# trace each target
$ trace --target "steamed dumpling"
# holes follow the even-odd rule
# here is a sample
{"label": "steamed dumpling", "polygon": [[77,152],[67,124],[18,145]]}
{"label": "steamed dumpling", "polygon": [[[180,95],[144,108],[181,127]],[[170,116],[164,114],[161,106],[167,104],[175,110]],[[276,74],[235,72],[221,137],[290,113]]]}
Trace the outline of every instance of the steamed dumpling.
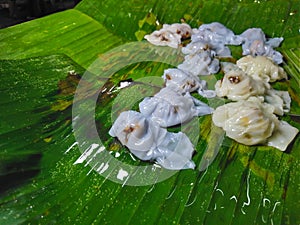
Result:
{"label": "steamed dumpling", "polygon": [[206,85],[206,81],[200,81],[200,79],[196,76],[191,75],[188,73],[178,69],[173,68],[175,69],[166,69],[164,72],[163,76],[162,76],[165,81],[166,88],[167,87],[173,87],[179,90],[181,93],[192,92],[198,89],[199,88],[203,89]]}
{"label": "steamed dumpling", "polygon": [[258,80],[263,80],[265,83],[277,81],[283,79],[287,79],[287,75],[283,68],[275,64],[268,58],[264,56],[258,56],[254,57],[249,55],[238,60],[236,64],[241,69],[249,75]]}
{"label": "steamed dumpling", "polygon": [[174,48],[178,48],[181,42],[181,40],[190,37],[192,31],[191,27],[187,24],[182,23],[184,24],[175,23],[170,25],[166,24],[163,25],[162,29],[153,32],[153,33],[147,35],[146,34],[144,38],[151,43],[155,45],[162,46],[168,46]]}
{"label": "steamed dumpling", "polygon": [[154,160],[159,164],[165,168],[173,170],[177,170],[190,168],[194,169],[195,165],[191,160],[194,149],[192,144],[187,136],[183,132],[175,133],[168,132],[165,128],[161,128],[160,126],[150,119],[145,118],[141,113],[134,111],[124,111],[119,116],[114,123],[109,132],[112,137],[117,137],[121,143],[127,147],[135,156],[142,160]]}
{"label": "steamed dumpling", "polygon": [[192,29],[189,24],[183,23],[175,23],[170,25],[168,24],[163,24],[162,30],[163,29],[164,29],[176,34],[180,35],[181,39],[186,39],[190,37],[191,37],[192,31]]}
{"label": "steamed dumpling", "polygon": [[214,56],[225,57],[231,57],[231,52],[229,48],[227,46],[223,45],[213,45],[207,42],[203,41],[195,41],[188,44],[188,45],[182,48],[182,53],[188,55],[192,55],[200,53],[200,52],[209,50],[213,53],[210,55]]}
{"label": "steamed dumpling", "polygon": [[268,104],[264,104],[258,99],[253,97],[247,100],[243,100],[226,104],[219,107],[214,111],[212,119],[215,125],[224,129],[227,136],[231,138],[240,143],[247,145],[264,144],[279,124],[277,117],[273,113],[273,107]]}
{"label": "steamed dumpling", "polygon": [[223,128],[227,136],[242,144],[251,145],[261,144],[274,147],[284,152],[288,146],[299,132],[298,129],[283,121],[279,121],[277,117],[274,114],[274,106],[262,102],[260,98],[251,97],[247,100],[243,100],[226,104],[219,107],[214,111],[212,118],[214,124],[219,127]]}
{"label": "steamed dumpling", "polygon": [[240,36],[236,35],[229,29],[222,24],[218,22],[211,22],[213,23],[205,24],[201,25],[198,29],[193,29],[192,41],[199,41],[199,40],[208,42],[214,45],[228,45],[226,44],[235,45],[239,45],[242,43],[242,39]]}
{"label": "steamed dumpling", "polygon": [[160,126],[167,127],[176,125],[181,124],[188,121],[195,116],[211,114],[212,113],[212,109],[204,103],[199,104],[200,101],[195,102],[192,97],[187,93],[183,95],[170,88],[167,87],[162,89],[156,94],[152,97],[146,97],[139,105],[140,112],[147,117],[150,117],[157,122]]}
{"label": "steamed dumpling", "polygon": [[282,115],[290,110],[291,99],[289,93],[286,91],[280,91],[272,89],[269,83],[278,80],[287,78],[286,74],[282,68],[275,64],[268,58],[261,56],[254,57],[250,56],[245,56],[237,62],[238,65],[231,63],[222,63],[222,69],[225,73],[223,79],[218,81],[215,86],[217,96],[222,97],[227,97],[233,101],[244,100],[252,96],[256,96],[262,98],[266,103],[271,104],[274,108],[274,113],[278,115]]}
{"label": "steamed dumpling", "polygon": [[207,82],[203,80],[200,80],[199,78],[181,70],[179,69],[174,68],[170,69],[166,69],[164,72],[163,76],[162,76],[165,81],[166,88],[167,87],[172,88],[178,90],[180,93],[185,94],[183,93],[198,91],[198,93],[204,97],[211,98],[211,97],[215,97],[215,92],[212,90],[207,90]]}
{"label": "steamed dumpling", "polygon": [[265,92],[265,86],[263,82],[255,80],[240,69],[236,68],[227,72],[222,79],[217,81],[215,85],[216,92],[217,96],[222,97],[226,97],[231,100],[236,101],[240,100],[244,100],[250,97],[251,96],[256,96],[263,95]]}
{"label": "steamed dumpling", "polygon": [[272,38],[267,40],[263,31],[259,28],[250,28],[245,31],[239,36],[243,38],[242,50],[243,48],[243,55],[260,56],[265,56],[270,58],[277,64],[279,64],[283,62],[283,58],[281,54],[273,49],[274,47],[278,47],[283,40],[283,38]]}
{"label": "steamed dumpling", "polygon": [[178,68],[195,76],[204,75],[208,75],[217,73],[219,70],[219,60],[215,58],[214,57],[214,53],[209,50],[205,50],[207,51],[202,51],[199,53],[192,55],[186,55],[184,59],[184,62],[178,65]]}

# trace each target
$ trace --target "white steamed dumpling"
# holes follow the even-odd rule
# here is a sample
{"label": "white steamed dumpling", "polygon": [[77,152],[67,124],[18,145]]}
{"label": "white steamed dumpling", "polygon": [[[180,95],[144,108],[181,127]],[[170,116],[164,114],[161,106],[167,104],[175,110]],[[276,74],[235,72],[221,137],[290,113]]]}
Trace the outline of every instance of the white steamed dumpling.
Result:
{"label": "white steamed dumpling", "polygon": [[244,100],[250,97],[251,96],[259,96],[264,94],[265,92],[265,86],[263,82],[254,80],[254,79],[241,70],[237,68],[238,69],[234,69],[227,72],[222,79],[217,81],[215,85],[216,93],[218,97],[226,97],[231,100],[236,101],[240,100]]}
{"label": "white steamed dumpling", "polygon": [[261,144],[274,147],[284,152],[288,146],[299,132],[298,129],[283,121],[279,121],[277,117],[274,114],[274,106],[263,102],[259,98],[251,97],[248,99],[226,104],[219,107],[214,111],[212,118],[214,124],[219,127],[223,128],[227,136],[242,144],[251,145]]}
{"label": "white steamed dumpling", "polygon": [[178,68],[182,70],[190,73],[195,76],[203,75],[207,75],[214,74],[218,72],[220,67],[219,64],[219,60],[215,58],[213,54],[210,50],[208,50],[192,55],[186,55],[184,59],[185,59],[184,62],[178,65]]}
{"label": "white steamed dumpling", "polygon": [[258,80],[263,80],[265,83],[277,81],[283,79],[287,79],[287,75],[283,68],[273,63],[274,62],[267,57],[263,56],[257,56],[255,57],[250,55],[242,58],[237,61],[237,66],[249,75]]}
{"label": "white steamed dumpling", "polygon": [[198,76],[194,76],[190,74],[179,69],[173,68],[169,69],[166,69],[162,77],[165,81],[165,86],[171,88],[175,89],[179,92],[183,94],[188,92],[192,92],[197,91],[201,96],[209,98],[215,97],[215,95],[216,95],[214,90],[208,90],[207,87],[207,82],[198,78]]}
{"label": "white steamed dumpling", "polygon": [[163,127],[167,127],[181,124],[186,122],[196,116],[203,115],[211,114],[212,110],[209,106],[204,103],[197,101],[188,93],[184,95],[170,88],[165,87],[152,97],[146,97],[139,105],[140,112],[147,117],[150,117]]}
{"label": "white steamed dumpling", "polygon": [[278,125],[279,122],[277,118],[273,113],[273,108],[271,105],[262,103],[260,100],[254,97],[252,97],[247,100],[243,100],[226,104],[219,107],[214,111],[212,119],[215,125],[222,128],[226,133],[227,136],[231,138],[240,143],[247,145],[264,144],[271,135]]}
{"label": "white steamed dumpling", "polygon": [[160,165],[167,169],[176,170],[191,168],[193,169],[196,165],[191,160],[194,149],[193,145],[185,134],[181,132],[175,133],[168,132],[165,128],[160,127],[156,122],[135,111],[124,111],[119,116],[114,123],[109,132],[112,137],[117,137],[121,143],[127,147],[135,156],[142,160],[155,160]]}
{"label": "white steamed dumpling", "polygon": [[201,80],[196,76],[190,75],[190,74],[179,69],[173,68],[169,69],[166,69],[164,72],[163,76],[162,76],[165,81],[166,88],[167,87],[173,87],[177,89],[182,93],[191,92],[195,91],[200,88],[202,89],[206,87],[206,82]]}
{"label": "white steamed dumpling", "polygon": [[182,53],[188,55],[192,55],[197,54],[203,51],[211,51],[211,56],[227,57],[231,57],[231,53],[230,49],[226,46],[221,44],[216,45],[213,45],[207,42],[203,41],[195,41],[188,44],[188,45],[182,48]]}
{"label": "white steamed dumpling", "polygon": [[283,40],[283,38],[271,38],[267,40],[263,31],[259,28],[249,28],[240,35],[243,39],[242,50],[243,48],[243,55],[260,56],[265,56],[270,58],[277,64],[283,63],[283,59],[282,54],[272,48],[277,47],[278,47]]}
{"label": "white steamed dumpling", "polygon": [[198,29],[193,29],[192,42],[201,40],[204,41],[211,43],[215,45],[228,45],[226,44],[235,45],[239,45],[242,43],[242,39],[240,36],[236,35],[229,29],[222,24],[218,22],[211,22],[213,23],[205,24],[201,25]]}
{"label": "white steamed dumpling", "polygon": [[177,23],[175,24],[164,24],[162,28],[162,29],[153,32],[153,33],[145,35],[145,39],[151,43],[155,45],[162,46],[168,46],[173,48],[177,48],[181,44],[181,40],[190,37],[192,31],[191,27],[187,24],[182,23],[182,24]]}

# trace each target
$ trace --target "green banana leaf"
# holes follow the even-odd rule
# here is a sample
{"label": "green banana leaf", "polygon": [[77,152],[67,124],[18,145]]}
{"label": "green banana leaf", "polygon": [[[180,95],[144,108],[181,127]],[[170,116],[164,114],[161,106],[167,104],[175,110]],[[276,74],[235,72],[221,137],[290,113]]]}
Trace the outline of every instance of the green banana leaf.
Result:
{"label": "green banana leaf", "polygon": [[[111,0],[107,1],[83,0],[76,8],[0,30],[0,172],[0,224],[198,224],[300,224],[300,192],[299,188],[300,166],[300,139],[299,134],[285,153],[270,147],[241,145],[226,137],[222,131],[212,125],[211,116],[203,116],[179,128],[189,134],[197,151],[193,159],[197,166],[195,170],[169,171],[156,168],[151,163],[133,159],[126,148],[109,136],[108,132],[117,113],[126,108],[135,108],[138,101],[144,96],[151,95],[163,85],[160,77],[164,70],[180,63],[180,55],[173,49],[155,47],[141,41],[144,34],[152,32],[163,24],[185,21],[194,27],[215,21],[221,22],[238,34],[251,27],[261,27],[269,37],[284,37],[284,42],[278,49],[284,56],[284,68],[289,75],[289,81],[276,83],[275,87],[289,91],[293,101],[290,114],[300,115],[300,99],[299,95],[300,77],[300,26],[299,1],[274,0],[212,1],[121,1]],[[138,169],[129,172],[129,176],[139,175],[139,185],[130,185],[126,179],[113,179],[116,174],[105,171],[102,162],[111,162],[114,158],[132,168],[143,168],[148,176]],[[108,155],[102,158],[96,153],[89,158],[78,143],[75,128],[93,142],[99,137]],[[72,123],[77,109],[95,113],[94,117],[88,118],[97,128],[96,133],[81,123],[77,126]],[[291,116],[287,115],[281,117],[300,130],[300,123]],[[135,81],[130,88],[120,89],[121,81]],[[241,56],[241,48],[231,48],[236,59]],[[91,102],[84,101],[85,97],[94,98],[95,108]],[[82,93],[77,91],[82,82],[84,89]],[[208,80],[211,84],[217,79],[217,75]],[[223,104],[217,101],[209,104]]]}

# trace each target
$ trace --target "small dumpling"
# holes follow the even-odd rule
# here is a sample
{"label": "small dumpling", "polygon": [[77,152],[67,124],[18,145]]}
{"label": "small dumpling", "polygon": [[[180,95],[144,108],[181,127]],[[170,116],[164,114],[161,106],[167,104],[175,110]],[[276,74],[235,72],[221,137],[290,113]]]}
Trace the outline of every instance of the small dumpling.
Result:
{"label": "small dumpling", "polygon": [[174,48],[178,48],[178,46],[181,42],[181,36],[177,34],[164,29],[160,29],[162,30],[155,31],[152,33],[148,35],[145,35],[144,38],[152,44],[154,45],[161,46],[168,46]]}
{"label": "small dumpling", "polygon": [[255,80],[240,69],[239,70],[238,68],[227,71],[222,79],[217,81],[215,85],[215,87],[216,93],[218,97],[226,97],[231,100],[236,101],[241,100],[245,100],[251,96],[260,96],[264,94],[266,90],[264,83],[261,81]]}
{"label": "small dumpling", "polygon": [[243,39],[242,50],[243,48],[243,55],[261,56],[265,56],[270,58],[277,64],[279,64],[283,62],[283,58],[281,54],[273,49],[274,47],[278,47],[283,40],[283,38],[272,38],[267,40],[263,31],[259,28],[250,28],[245,31],[240,35]]}
{"label": "small dumpling", "polygon": [[242,58],[237,61],[237,66],[249,75],[253,77],[255,79],[259,79],[264,81],[265,83],[277,81],[283,79],[287,79],[287,75],[283,68],[275,64],[274,64],[272,60],[264,56],[258,56],[254,57],[249,55]]}
{"label": "small dumpling", "polygon": [[168,46],[174,48],[178,48],[181,42],[181,40],[190,37],[192,31],[191,27],[187,24],[182,23],[184,24],[175,23],[175,24],[168,25],[170,24],[164,24],[162,28],[163,29],[161,29],[150,34],[145,35],[145,39],[151,43],[155,45],[162,46]]}
{"label": "small dumpling", "polygon": [[213,22],[213,23],[201,25],[198,29],[193,29],[193,33],[191,37],[192,42],[181,51],[185,54],[196,54],[189,52],[194,52],[203,49],[209,49],[214,52],[214,55],[220,57],[231,57],[231,51],[226,45],[230,44],[231,45],[240,45],[242,42],[242,38],[239,36],[234,34],[231,30],[227,28],[222,24],[217,22]]}
{"label": "small dumpling", "polygon": [[200,52],[210,50],[212,56],[227,57],[231,57],[231,52],[229,48],[227,46],[223,45],[213,45],[207,42],[203,41],[195,41],[188,44],[188,45],[182,48],[182,53],[192,55],[200,53]]}
{"label": "small dumpling", "polygon": [[219,64],[219,60],[215,58],[214,57],[214,56],[210,50],[206,50],[208,51],[203,51],[197,54],[191,55],[186,55],[184,59],[184,62],[178,65],[178,68],[195,76],[203,75],[207,75],[214,74],[218,72],[220,67]]}
{"label": "small dumpling", "polygon": [[138,157],[148,160],[146,152],[147,151],[154,148],[164,140],[159,137],[164,137],[167,131],[156,126],[151,122],[148,121],[142,114],[135,111],[126,111],[121,113],[113,125],[109,132],[110,136],[117,137],[122,144],[127,146],[130,150],[134,151],[138,151],[139,153]]}
{"label": "small dumpling", "polygon": [[192,170],[195,166],[194,162],[191,160],[194,149],[193,145],[185,134],[181,132],[175,133],[168,132],[165,128],[162,128],[152,120],[144,117],[141,113],[134,111],[124,111],[119,116],[114,123],[109,132],[112,137],[117,137],[121,143],[127,147],[135,156],[142,160],[153,160],[166,169],[175,170],[186,169],[191,168]]}
{"label": "small dumpling", "polygon": [[172,89],[167,87],[165,87],[152,97],[146,97],[139,105],[140,112],[145,116],[151,118],[163,127],[167,127],[181,124],[186,122],[196,116],[211,114],[212,110],[209,106],[204,103],[199,104],[200,101],[196,101],[198,105],[195,105],[195,102],[192,96],[187,93],[183,95]]}
{"label": "small dumpling", "polygon": [[192,29],[189,24],[183,23],[175,23],[170,25],[168,24],[163,24],[162,30],[163,29],[170,31],[171,33],[175,33],[179,35],[180,35],[181,39],[185,39],[190,38],[192,33]]}
{"label": "small dumpling", "polygon": [[209,47],[211,47],[207,42],[201,41],[194,41],[196,42],[192,42],[187,45],[181,49],[182,53],[186,55],[193,55],[199,53],[203,51],[210,50],[211,48]]}
{"label": "small dumpling", "polygon": [[273,107],[268,104],[264,104],[258,99],[253,97],[247,100],[243,100],[236,102],[229,103],[221,106],[216,109],[213,114],[212,119],[215,125],[224,129],[227,136],[233,139],[238,142],[246,145],[265,144],[267,140],[271,136],[273,132],[279,124],[277,117],[273,113]]}
{"label": "small dumpling", "polygon": [[299,132],[298,129],[283,121],[279,121],[277,117],[274,114],[274,106],[266,103],[263,103],[261,99],[255,97],[251,97],[248,99],[230,103],[218,107],[214,112],[212,118],[214,124],[219,127],[223,128],[225,131],[227,136],[242,144],[251,145],[261,144],[274,147],[284,152],[288,146]]}
{"label": "small dumpling", "polygon": [[204,97],[209,98],[215,97],[215,95],[216,95],[214,90],[208,90],[207,87],[207,82],[203,80],[200,80],[199,78],[181,70],[179,69],[173,68],[171,69],[166,69],[162,77],[165,81],[165,86],[171,88],[178,90],[180,93],[184,94],[188,92],[192,92],[197,91],[200,95]]}
{"label": "small dumpling", "polygon": [[167,87],[173,87],[177,89],[182,93],[191,92],[195,91],[199,88],[204,89],[202,88],[206,87],[206,82],[204,81],[200,81],[200,79],[196,76],[190,75],[190,74],[179,69],[173,68],[171,69],[166,69],[162,77],[165,81],[166,88]]}
{"label": "small dumpling", "polygon": [[[265,57],[255,57],[258,58],[262,58],[259,63],[255,63],[252,56],[245,56],[242,61],[238,61],[239,68],[236,64],[230,63],[222,63],[222,69],[225,73],[223,79],[218,81],[215,86],[217,96],[222,97],[227,97],[233,101],[244,100],[251,96],[256,96],[262,98],[266,103],[271,104],[274,108],[274,113],[278,115],[282,115],[290,110],[291,98],[287,91],[282,91],[274,90],[268,82],[269,81],[274,81],[278,79],[285,79],[287,78],[286,74],[283,69],[274,64],[272,61]],[[267,60],[265,64],[259,65],[265,60]],[[247,65],[248,60],[252,62]],[[246,73],[247,71],[250,75]]]}
{"label": "small dumpling", "polygon": [[218,22],[211,22],[213,23],[205,24],[201,25],[198,29],[193,29],[192,41],[198,41],[200,40],[215,44],[226,45],[228,44],[233,45],[239,45],[242,43],[242,39],[240,36],[236,35],[229,29],[222,24]]}

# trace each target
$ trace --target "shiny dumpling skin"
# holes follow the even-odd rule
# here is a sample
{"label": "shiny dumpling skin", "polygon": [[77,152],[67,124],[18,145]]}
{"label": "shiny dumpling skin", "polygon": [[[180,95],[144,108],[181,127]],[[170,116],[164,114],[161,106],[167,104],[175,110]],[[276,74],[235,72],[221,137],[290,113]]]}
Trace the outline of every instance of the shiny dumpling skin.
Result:
{"label": "shiny dumpling skin", "polygon": [[171,69],[166,69],[162,77],[165,81],[166,88],[167,87],[173,87],[177,89],[182,93],[191,92],[195,91],[200,88],[202,89],[206,88],[207,83],[206,82],[201,80],[197,77],[189,74],[183,71],[178,69],[173,68]]}
{"label": "shiny dumpling skin", "polygon": [[152,97],[148,97],[143,100],[139,105],[140,112],[147,117],[150,117],[163,127],[167,127],[176,125],[184,123],[188,121],[192,118],[196,116],[202,115],[211,114],[212,109],[204,103],[196,105],[192,97],[187,93],[183,95],[170,88],[166,87],[162,89],[157,94]]}
{"label": "shiny dumpling skin", "polygon": [[175,23],[175,24],[168,25],[170,24],[164,24],[162,28],[162,29],[153,32],[153,33],[145,35],[144,38],[151,43],[155,45],[162,46],[168,46],[174,48],[178,48],[181,42],[181,40],[190,37],[192,31],[191,27],[187,24],[183,24]]}
{"label": "shiny dumpling skin", "polygon": [[264,83],[261,81],[256,81],[241,70],[237,68],[229,71],[225,73],[224,77],[216,82],[215,87],[216,93],[218,97],[226,97],[231,100],[236,101],[240,100],[244,100],[250,97],[251,96],[259,96],[264,95],[264,94],[266,90]]}
{"label": "shiny dumpling skin", "polygon": [[230,49],[226,46],[222,44],[213,44],[213,45],[207,42],[203,41],[195,41],[188,44],[188,45],[182,48],[182,53],[188,55],[192,55],[200,53],[200,52],[210,50],[212,54],[211,54],[212,56],[227,57],[231,57],[231,53]]}
{"label": "shiny dumpling skin", "polygon": [[[268,72],[266,69],[266,75],[259,65],[257,74],[253,72],[253,68],[249,69],[252,76],[248,75],[235,64],[231,63],[222,63],[222,69],[225,74],[223,79],[218,81],[215,86],[217,96],[222,97],[227,97],[233,101],[237,101],[242,99],[246,99],[251,96],[259,96],[264,99],[265,102],[274,106],[274,113],[278,115],[282,115],[286,112],[290,112],[291,97],[287,91],[280,91],[272,89],[269,83],[266,82],[269,80]],[[239,77],[242,82],[233,82],[235,77]],[[278,77],[286,78],[283,72],[281,76],[274,75],[279,79]],[[241,64],[240,67],[247,71],[246,66]],[[270,60],[267,61],[277,68],[278,66],[273,64]],[[251,58],[253,56],[248,56],[244,59]],[[258,74],[265,74],[263,75],[259,76]],[[273,70],[277,71],[276,69]]]}
{"label": "shiny dumpling skin", "polygon": [[168,132],[165,128],[161,128],[160,126],[150,119],[145,117],[141,113],[134,111],[124,111],[119,116],[114,123],[109,132],[112,137],[117,137],[121,143],[127,147],[135,156],[142,160],[155,160],[158,164],[167,169],[174,170],[186,169],[190,168],[192,169],[196,166],[191,160],[194,149],[193,145],[185,134],[181,132],[175,133]]}
{"label": "shiny dumpling skin", "polygon": [[264,56],[258,56],[254,57],[249,55],[242,58],[237,61],[237,66],[245,72],[250,76],[251,76],[255,79],[262,80],[266,83],[271,82],[277,81],[283,79],[287,79],[287,75],[283,68],[275,64],[268,58]]}
{"label": "shiny dumpling skin", "polygon": [[201,40],[204,41],[211,43],[218,44],[226,45],[225,44],[235,45],[239,45],[242,43],[242,39],[240,36],[236,35],[229,29],[222,24],[218,22],[211,22],[213,23],[205,24],[201,25],[198,29],[193,29],[192,42]]}
{"label": "shiny dumpling skin", "polygon": [[273,47],[278,47],[283,40],[283,38],[272,38],[267,40],[263,31],[259,28],[249,28],[240,35],[243,39],[242,50],[243,48],[243,55],[261,56],[265,56],[270,58],[277,64],[279,64],[283,62],[283,58],[281,54],[277,51],[274,50]]}
{"label": "shiny dumpling skin", "polygon": [[202,51],[211,50],[210,47],[209,43],[202,41],[194,41],[196,42],[192,42],[187,45],[181,49],[182,53],[186,55],[192,55],[202,52]]}
{"label": "shiny dumpling skin", "polygon": [[253,97],[247,100],[243,100],[226,104],[219,107],[214,111],[212,118],[213,121],[216,126],[221,127],[225,130],[227,136],[231,138],[240,143],[247,145],[264,144],[271,135],[278,125],[279,122],[277,118],[273,113],[274,108],[270,105],[262,103],[259,99]]}
{"label": "shiny dumpling skin", "polygon": [[167,87],[175,90],[182,94],[183,94],[196,91],[202,96],[207,98],[211,98],[216,96],[215,91],[213,90],[208,90],[207,87],[207,82],[203,80],[200,80],[199,78],[181,70],[179,69],[174,68],[170,69],[166,69],[162,77],[165,81],[165,86]]}
{"label": "shiny dumpling skin", "polygon": [[194,152],[194,148],[192,142],[191,144],[190,140],[184,133],[180,132],[176,133],[168,132],[164,139],[164,142],[157,146],[157,152],[159,152],[158,156],[155,159],[157,163],[167,169],[175,170],[188,169],[192,169],[196,168],[194,163],[191,159]]}
{"label": "shiny dumpling skin", "polygon": [[190,73],[195,76],[203,75],[207,75],[214,74],[218,72],[220,67],[219,64],[219,60],[215,58],[214,57],[214,56],[210,50],[206,50],[208,51],[203,51],[197,54],[191,55],[186,55],[184,59],[184,62],[178,65],[178,69],[180,69],[186,72]]}
{"label": "shiny dumpling skin", "polygon": [[167,130],[162,129],[151,121],[147,120],[141,113],[134,111],[126,111],[122,112],[114,123],[109,132],[110,135],[114,137],[118,137],[119,141],[126,146],[131,150],[139,151],[140,153],[139,157],[143,158],[143,159],[147,160],[147,151],[154,149],[163,141],[162,137],[166,136]]}
{"label": "shiny dumpling skin", "polygon": [[292,126],[285,121],[279,121],[279,126],[278,124],[277,128],[267,142],[267,145],[270,146],[274,147],[282,151],[285,151],[294,138],[295,138],[299,131],[298,129]]}
{"label": "shiny dumpling skin", "polygon": [[183,23],[175,23],[170,25],[168,24],[163,24],[162,30],[163,29],[170,31],[172,33],[177,34],[182,38],[180,39],[185,39],[191,37],[192,31],[192,29],[189,24]]}

